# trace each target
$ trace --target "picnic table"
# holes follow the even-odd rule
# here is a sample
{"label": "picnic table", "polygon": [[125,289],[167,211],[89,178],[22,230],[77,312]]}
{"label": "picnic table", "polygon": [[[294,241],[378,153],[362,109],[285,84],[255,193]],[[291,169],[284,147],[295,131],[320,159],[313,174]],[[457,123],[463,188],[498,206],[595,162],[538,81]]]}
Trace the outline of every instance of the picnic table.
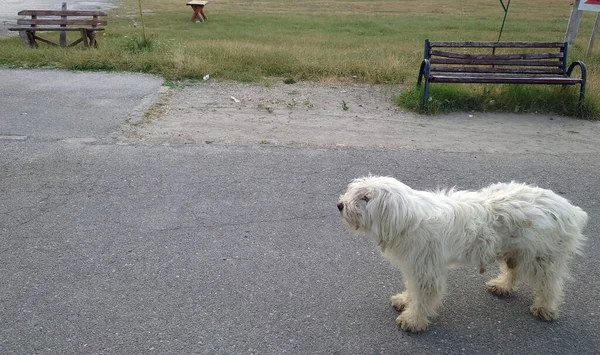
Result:
{"label": "picnic table", "polygon": [[193,0],[186,3],[186,5],[191,6],[192,10],[193,8],[194,13],[190,21],[190,22],[194,22],[196,20],[200,20],[198,21],[203,22],[208,19],[207,18],[207,17],[203,10],[204,6],[210,1],[198,0]]}

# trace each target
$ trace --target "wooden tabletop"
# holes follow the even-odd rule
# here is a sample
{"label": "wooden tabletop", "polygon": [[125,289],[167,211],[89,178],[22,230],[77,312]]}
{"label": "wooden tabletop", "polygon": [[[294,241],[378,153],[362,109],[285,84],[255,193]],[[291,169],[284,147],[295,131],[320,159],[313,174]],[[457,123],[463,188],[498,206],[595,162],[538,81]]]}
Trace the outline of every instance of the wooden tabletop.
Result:
{"label": "wooden tabletop", "polygon": [[186,5],[205,5],[210,1],[193,0],[188,2],[187,1]]}

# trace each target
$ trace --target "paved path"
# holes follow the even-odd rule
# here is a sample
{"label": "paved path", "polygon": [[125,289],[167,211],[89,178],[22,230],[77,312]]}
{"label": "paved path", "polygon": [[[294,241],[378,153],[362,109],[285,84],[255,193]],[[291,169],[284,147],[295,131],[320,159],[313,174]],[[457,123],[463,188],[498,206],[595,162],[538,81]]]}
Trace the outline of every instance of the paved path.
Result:
{"label": "paved path", "polygon": [[[161,80],[143,75],[0,70],[0,320],[0,354],[68,353],[81,354],[401,354],[596,354],[600,346],[598,337],[600,305],[597,261],[600,257],[600,160],[598,151],[546,153],[515,150],[500,153],[372,148],[305,148],[259,144],[236,144],[145,140],[127,121],[139,122],[144,109],[161,92]],[[494,266],[481,276],[473,266],[452,271],[447,297],[429,333],[411,335],[395,329],[395,312],[388,304],[389,296],[400,289],[401,279],[366,240],[344,230],[334,203],[350,179],[370,173],[394,175],[415,188],[456,185],[460,188],[476,188],[492,182],[516,179],[551,188],[585,209],[590,214],[586,255],[575,262],[560,320],[546,324],[529,315],[530,289],[524,286],[514,296],[500,300],[486,292],[482,283],[496,272]],[[94,95],[81,89],[61,93],[45,83],[58,76],[64,89],[83,81],[98,83]],[[90,102],[85,112],[76,103]]]}

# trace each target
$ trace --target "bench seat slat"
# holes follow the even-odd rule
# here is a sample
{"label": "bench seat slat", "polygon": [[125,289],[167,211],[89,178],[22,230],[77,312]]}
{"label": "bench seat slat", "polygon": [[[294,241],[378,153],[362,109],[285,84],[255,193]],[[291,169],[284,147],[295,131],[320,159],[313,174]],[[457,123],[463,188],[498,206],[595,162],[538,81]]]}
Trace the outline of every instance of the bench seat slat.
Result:
{"label": "bench seat slat", "polygon": [[455,59],[453,58],[449,59],[431,58],[431,64],[447,64],[480,65],[493,65],[516,66],[541,66],[558,67],[561,63],[558,61],[530,60],[488,60],[466,59]]}
{"label": "bench seat slat", "polygon": [[564,48],[564,42],[429,42],[430,47],[475,47],[498,48]]}
{"label": "bench seat slat", "polygon": [[69,10],[65,11],[45,10],[23,10],[16,13],[20,16],[107,16],[108,14],[102,11],[83,11]]}
{"label": "bench seat slat", "polygon": [[430,80],[432,82],[449,83],[487,83],[491,84],[495,83],[516,84],[546,84],[569,85],[573,85],[581,83],[581,78],[571,78],[563,76],[557,76],[553,77],[545,76],[528,76],[524,75],[520,76],[488,76],[466,75],[431,75]]}
{"label": "bench seat slat", "polygon": [[17,22],[18,25],[91,25],[89,26],[98,25],[107,25],[107,20],[80,19],[18,19]]}
{"label": "bench seat slat", "polygon": [[521,77],[528,78],[544,77],[555,78],[557,77],[562,78],[567,77],[561,73],[559,74],[539,74],[535,73],[531,74],[519,73],[434,73],[430,76],[436,76],[443,77],[441,76],[456,77],[469,77],[467,78],[476,77],[486,77],[509,78]]}
{"label": "bench seat slat", "polygon": [[537,59],[564,58],[563,52],[547,53],[524,53],[502,54],[471,54],[432,50],[430,51],[431,56],[435,56],[449,58],[464,59],[487,60],[511,60],[524,59],[522,60]]}
{"label": "bench seat slat", "polygon": [[493,73],[536,74],[563,74],[562,70],[558,68],[552,68],[548,67],[542,68],[520,67],[488,67],[484,66],[480,67],[452,66],[432,66],[430,70],[433,73],[440,73],[444,72],[453,73]]}
{"label": "bench seat slat", "polygon": [[105,29],[103,28],[98,28],[78,27],[12,27],[8,29],[11,31],[33,31],[37,32],[37,31],[41,32],[46,31],[79,31],[83,30],[90,31],[102,31]]}

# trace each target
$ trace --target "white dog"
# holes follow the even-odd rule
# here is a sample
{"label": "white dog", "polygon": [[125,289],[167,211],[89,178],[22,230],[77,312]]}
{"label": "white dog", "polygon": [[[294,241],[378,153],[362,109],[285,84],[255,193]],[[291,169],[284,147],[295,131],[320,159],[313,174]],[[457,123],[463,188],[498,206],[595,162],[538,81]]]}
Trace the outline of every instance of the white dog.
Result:
{"label": "white dog", "polygon": [[487,289],[497,295],[505,295],[515,290],[520,281],[528,281],[533,287],[535,298],[530,309],[533,315],[548,321],[556,319],[563,292],[563,282],[568,276],[567,264],[572,255],[580,252],[585,237],[581,234],[588,220],[586,212],[549,190],[518,183],[498,183],[477,191],[457,191],[453,190],[432,192],[415,190],[391,177],[370,176],[351,181],[337,205],[348,228],[370,235],[385,257],[400,269],[403,276],[405,291],[391,297],[391,304],[401,313],[396,321],[403,330],[414,332],[425,330],[429,323],[428,317],[434,315],[444,293],[448,270],[451,266],[468,263],[478,265],[482,273],[486,265],[496,261],[500,263],[501,274],[486,283]]}

